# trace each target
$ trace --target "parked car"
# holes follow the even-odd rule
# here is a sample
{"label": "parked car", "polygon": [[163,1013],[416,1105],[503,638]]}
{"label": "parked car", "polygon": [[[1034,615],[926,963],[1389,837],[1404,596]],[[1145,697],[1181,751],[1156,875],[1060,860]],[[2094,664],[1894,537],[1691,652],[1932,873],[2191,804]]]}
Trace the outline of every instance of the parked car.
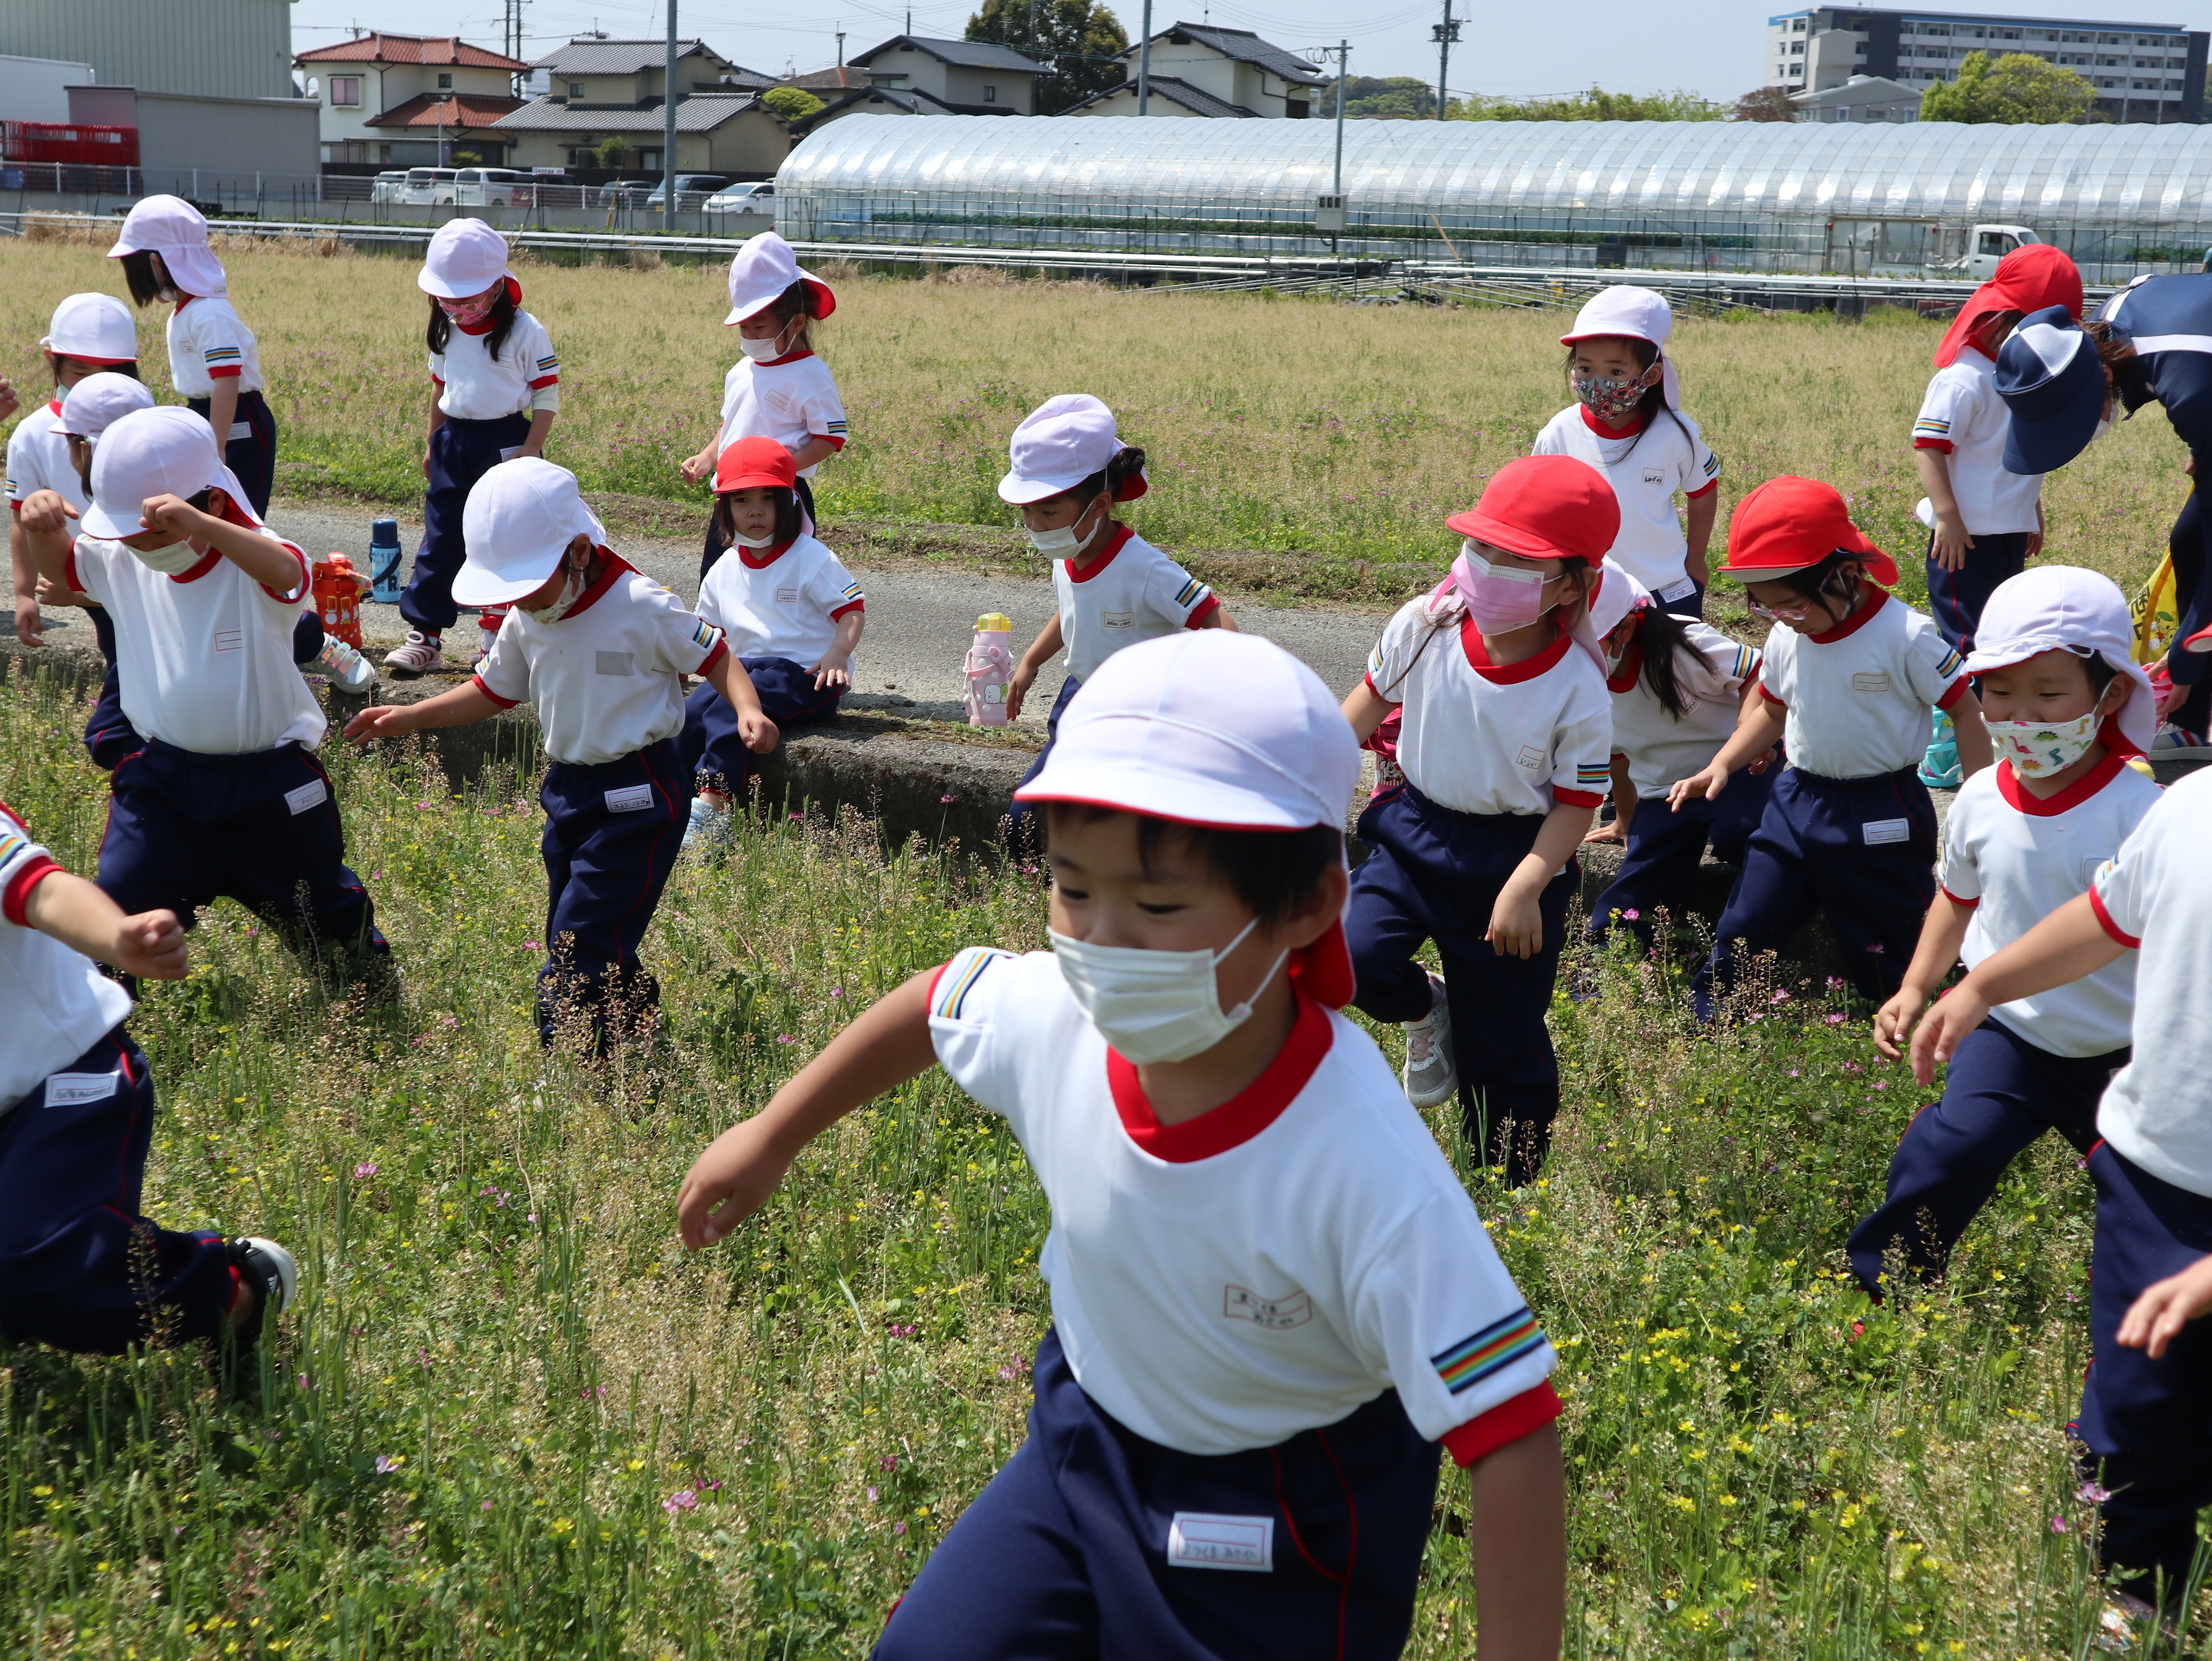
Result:
{"label": "parked car", "polygon": [[459,170],[455,177],[454,201],[457,205],[480,207],[500,206],[529,206],[533,199],[534,183],[532,176],[514,169],[490,167],[473,167]]}
{"label": "parked car", "polygon": [[435,167],[416,167],[408,170],[395,201],[410,205],[452,205],[455,204],[458,169]]}
{"label": "parked car", "polygon": [[392,203],[398,200],[407,176],[404,169],[382,171],[376,174],[371,183],[368,199],[374,203]]}
{"label": "parked car", "polygon": [[730,186],[708,200],[702,206],[708,213],[757,210],[768,207],[775,194],[773,181],[758,181]]}
{"label": "parked car", "polygon": [[640,205],[659,181],[649,179],[611,181],[599,187],[595,204],[600,207],[635,207]]}
{"label": "parked car", "polygon": [[[679,211],[694,211],[700,208],[706,199],[727,186],[730,182],[725,174],[678,174],[675,181],[678,193],[677,204]],[[646,206],[655,208],[663,206],[665,198],[665,179],[654,187],[646,201]]]}

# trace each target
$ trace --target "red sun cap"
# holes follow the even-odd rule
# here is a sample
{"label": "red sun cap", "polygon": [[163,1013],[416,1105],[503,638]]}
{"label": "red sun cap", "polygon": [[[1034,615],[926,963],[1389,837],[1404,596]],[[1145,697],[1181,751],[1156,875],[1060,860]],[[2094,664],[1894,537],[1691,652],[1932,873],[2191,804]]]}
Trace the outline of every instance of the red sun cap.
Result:
{"label": "red sun cap", "polygon": [[737,439],[722,450],[717,462],[714,486],[717,494],[757,487],[795,488],[796,471],[792,453],[776,440],[762,435]]}
{"label": "red sun cap", "polygon": [[1862,559],[1868,575],[1887,587],[1898,582],[1897,565],[1854,525],[1841,494],[1820,481],[1782,475],[1758,485],[1738,502],[1730,520],[1725,560],[1720,572],[1744,581],[1768,580],[1817,565],[1833,553],[1842,552]]}
{"label": "red sun cap", "polygon": [[1621,510],[1606,477],[1585,462],[1565,455],[1534,455],[1512,460],[1492,476],[1474,508],[1448,518],[1447,526],[1462,535],[1528,559],[1575,558],[1595,567],[1619,537]]}

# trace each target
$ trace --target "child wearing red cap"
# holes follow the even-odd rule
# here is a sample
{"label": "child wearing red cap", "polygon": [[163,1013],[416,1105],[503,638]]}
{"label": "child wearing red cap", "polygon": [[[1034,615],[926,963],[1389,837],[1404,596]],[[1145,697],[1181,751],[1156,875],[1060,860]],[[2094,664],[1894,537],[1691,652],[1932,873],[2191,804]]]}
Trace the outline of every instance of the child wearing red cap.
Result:
{"label": "child wearing red cap", "polygon": [[[1911,431],[1914,460],[1925,495],[1915,511],[1929,530],[1926,570],[1931,613],[1944,638],[1962,655],[1973,651],[1976,624],[1990,594],[2041,550],[2043,523],[2039,475],[2013,472],[2004,465],[2010,417],[1996,383],[1998,351],[2024,315],[2060,305],[2078,319],[2085,300],[2081,275],[2066,252],[2046,244],[2027,244],[2004,256],[1990,282],[1980,284],[1953,321],[1934,356],[1936,368]],[[1961,782],[1958,753],[1948,718],[1939,710],[1922,769],[1923,782],[1936,788],[1956,788]]]}
{"label": "child wearing red cap", "polygon": [[1669,806],[1718,799],[1736,771],[1784,739],[1788,760],[1747,849],[1743,870],[1717,928],[1714,951],[1692,983],[1698,1015],[1709,1020],[1731,986],[1739,954],[1780,951],[1816,910],[1824,912],[1843,950],[1848,979],[1863,995],[1882,1000],[1899,986],[1936,888],[1936,825],[1933,804],[1917,772],[1929,705],[1952,712],[1967,774],[1990,764],[1991,746],[1960,654],[1928,618],[1889,594],[1897,566],[1853,525],[1840,494],[1820,481],[1784,476],[1759,485],[1735,507],[1723,573],[1745,583],[1754,614],[1771,619],[1756,700],[1747,701],[1736,733],[1704,770],[1672,785]]}
{"label": "child wearing red cap", "polygon": [[1443,1451],[1470,1471],[1469,1547],[1485,1661],[1557,1661],[1565,1585],[1564,1495],[1551,1347],[1491,1244],[1471,1201],[1371,1041],[1339,1011],[1353,988],[1343,935],[1344,821],[1360,769],[1356,745],[1320,679],[1272,642],[1229,631],[1192,631],[1135,643],[1103,663],[1066,710],[1053,759],[1021,794],[1041,807],[1049,832],[1051,952],[970,948],[888,995],[695,1163],[678,1198],[681,1238],[695,1250],[729,1233],[765,1202],[805,1144],[935,1062],[1018,1138],[1053,1210],[1039,1271],[1048,1280],[1054,1321],[1037,1352],[1028,1438],[935,1548],[873,1651],[884,1661],[1026,1657],[1395,1658],[1407,1642]]}
{"label": "child wearing red cap", "polygon": [[[1434,1105],[1459,1092],[1470,1139],[1514,1186],[1532,1178],[1543,1161],[1559,1102],[1559,1068],[1545,1023],[1575,879],[1570,867],[1610,779],[1611,714],[1602,660],[1588,611],[1620,520],[1613,490],[1598,470],[1571,457],[1540,455],[1511,461],[1493,478],[1476,507],[1446,521],[1467,538],[1448,580],[1392,618],[1342,711],[1364,742],[1395,709],[1402,712],[1396,757],[1405,787],[1371,803],[1358,828],[1370,853],[1352,881],[1347,926],[1364,1013],[1408,1028],[1404,1088],[1416,1105]],[[1428,973],[1415,955],[1434,940],[1445,973]],[[1480,1044],[1457,1054],[1453,1031],[1481,1034]]]}
{"label": "child wearing red cap", "polygon": [[[865,594],[834,551],[805,531],[792,453],[774,439],[747,436],[728,444],[717,460],[715,524],[721,541],[739,557],[716,562],[702,583],[695,611],[704,621],[720,629],[751,680],[762,709],[781,729],[830,720],[851,683],[853,654],[865,629]],[[686,775],[697,780],[684,842],[728,836],[731,799],[741,792],[751,763],[735,710],[709,683],[702,683],[688,697],[678,751]]]}

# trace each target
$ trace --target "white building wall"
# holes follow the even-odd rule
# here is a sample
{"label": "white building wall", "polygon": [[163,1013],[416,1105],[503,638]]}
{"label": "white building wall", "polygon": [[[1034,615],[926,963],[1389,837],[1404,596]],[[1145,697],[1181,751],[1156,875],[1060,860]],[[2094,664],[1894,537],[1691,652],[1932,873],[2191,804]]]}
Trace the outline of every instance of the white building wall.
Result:
{"label": "white building wall", "polygon": [[290,97],[292,94],[291,0],[0,0],[0,53],[88,63],[100,83],[136,86],[143,90],[232,98]]}
{"label": "white building wall", "polygon": [[91,64],[0,55],[0,120],[62,124],[70,121],[68,85],[91,82],[94,74]]}

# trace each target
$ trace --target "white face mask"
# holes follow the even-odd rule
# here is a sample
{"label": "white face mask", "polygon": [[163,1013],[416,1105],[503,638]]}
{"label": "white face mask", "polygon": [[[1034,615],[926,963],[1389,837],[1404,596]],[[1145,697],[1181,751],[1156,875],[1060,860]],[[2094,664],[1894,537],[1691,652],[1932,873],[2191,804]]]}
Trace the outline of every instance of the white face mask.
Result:
{"label": "white face mask", "polygon": [[773,534],[755,538],[733,531],[731,534],[731,540],[736,545],[752,550],[763,549],[774,545],[775,540]]}
{"label": "white face mask", "polygon": [[785,355],[786,349],[782,344],[788,329],[788,326],[771,336],[757,338],[740,335],[738,343],[741,352],[746,357],[756,362],[768,362]]}
{"label": "white face mask", "polygon": [[1067,526],[1045,531],[1025,528],[1027,535],[1037,552],[1048,557],[1072,557],[1080,551],[1090,535],[1079,529],[1090,510],[1088,507],[1076,520]]}
{"label": "white face mask", "polygon": [[568,569],[560,597],[551,605],[535,612],[526,613],[540,624],[550,624],[561,620],[581,596],[585,587],[577,573]]}
{"label": "white face mask", "polygon": [[159,549],[145,550],[131,547],[131,551],[140,562],[156,572],[171,576],[179,575],[190,569],[204,557],[204,554],[194,550],[189,538]]}
{"label": "white face mask", "polygon": [[2080,717],[2063,722],[2045,722],[1986,721],[1985,725],[2000,757],[2009,761],[2016,775],[2042,779],[2057,774],[2080,759],[2097,738],[2104,718],[2094,708]]}
{"label": "white face mask", "polygon": [[[1113,1050],[1138,1065],[1184,1061],[1208,1050],[1250,1017],[1250,999],[1224,1013],[1220,1007],[1217,968],[1257,927],[1256,916],[1222,951],[1170,952],[1095,945],[1053,932],[1050,938],[1060,967],[1075,1001]],[[1255,997],[1270,983],[1290,954],[1283,951],[1250,996]]]}

